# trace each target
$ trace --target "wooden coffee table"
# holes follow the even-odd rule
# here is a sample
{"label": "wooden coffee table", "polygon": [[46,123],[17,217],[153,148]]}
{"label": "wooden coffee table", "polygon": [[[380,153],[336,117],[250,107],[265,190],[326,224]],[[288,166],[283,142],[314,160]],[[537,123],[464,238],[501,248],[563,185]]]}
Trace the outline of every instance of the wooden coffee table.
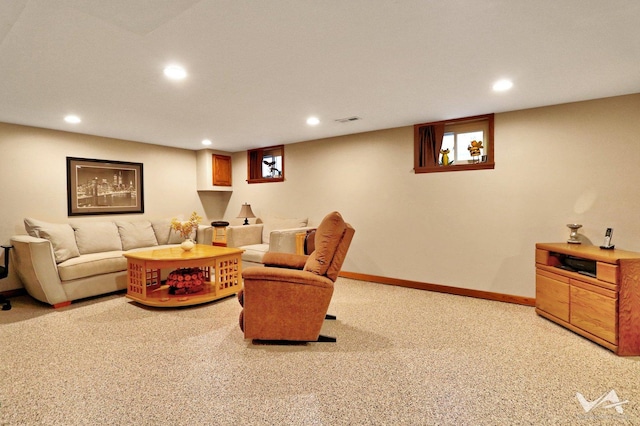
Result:
{"label": "wooden coffee table", "polygon": [[[191,251],[183,251],[179,246],[170,248],[126,253],[124,255],[127,259],[127,297],[144,305],[160,307],[173,307],[194,305],[208,302],[229,296],[237,293],[242,289],[241,260],[242,249],[197,244]],[[196,293],[186,294],[169,294],[169,285],[164,285],[161,281],[161,269],[175,270],[180,268],[199,268],[205,279],[204,288]]]}

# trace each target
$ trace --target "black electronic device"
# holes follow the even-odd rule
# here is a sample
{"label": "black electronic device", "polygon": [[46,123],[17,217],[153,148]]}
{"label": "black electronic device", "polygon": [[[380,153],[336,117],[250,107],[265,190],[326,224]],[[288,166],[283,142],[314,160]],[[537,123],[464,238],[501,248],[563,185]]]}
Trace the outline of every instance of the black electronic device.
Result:
{"label": "black electronic device", "polygon": [[613,249],[616,247],[615,246],[611,244],[611,242],[613,230],[612,228],[607,228],[605,235],[604,242],[602,246],[599,247],[602,249]]}
{"label": "black electronic device", "polygon": [[580,273],[595,274],[596,272],[596,261],[577,257],[571,256],[567,256],[562,260],[562,264],[567,266],[571,268],[575,271]]}

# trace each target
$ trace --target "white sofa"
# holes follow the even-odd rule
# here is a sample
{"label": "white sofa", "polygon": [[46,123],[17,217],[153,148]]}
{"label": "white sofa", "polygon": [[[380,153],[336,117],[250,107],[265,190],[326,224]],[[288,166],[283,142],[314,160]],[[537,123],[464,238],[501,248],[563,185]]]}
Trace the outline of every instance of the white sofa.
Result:
{"label": "white sofa", "polygon": [[[27,235],[19,235],[11,237],[11,244],[15,247],[11,252],[11,263],[27,292],[34,298],[57,308],[68,305],[71,301],[127,289],[127,262],[123,252],[179,245],[182,240],[179,234],[172,230],[168,219],[152,221],[145,220],[133,221],[81,221],[69,224],[54,224],[28,218],[24,221]],[[211,244],[213,233],[213,227],[200,225],[192,238],[199,244]]]}
{"label": "white sofa", "polygon": [[228,247],[235,247],[243,249],[242,259],[243,269],[252,266],[263,266],[263,258],[266,252],[296,253],[296,234],[305,233],[308,229],[308,218],[290,219],[286,219],[274,217],[265,217],[257,220],[262,222],[260,223],[245,225],[231,226],[227,227],[226,242]]}

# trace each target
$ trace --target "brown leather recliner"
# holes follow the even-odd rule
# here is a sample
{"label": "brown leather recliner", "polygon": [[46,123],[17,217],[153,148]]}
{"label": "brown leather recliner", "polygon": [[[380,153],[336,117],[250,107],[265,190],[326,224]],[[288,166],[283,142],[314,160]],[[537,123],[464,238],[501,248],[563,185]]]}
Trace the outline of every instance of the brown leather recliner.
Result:
{"label": "brown leather recliner", "polygon": [[266,253],[264,259],[265,267],[250,267],[243,271],[244,288],[238,295],[238,299],[243,308],[240,317],[240,325],[246,339],[274,341],[335,341],[335,339],[319,335],[333,294],[334,283],[337,278],[355,231],[351,225],[345,223],[339,212],[332,212],[325,217],[317,229],[315,239],[315,251],[308,256],[284,253]]}

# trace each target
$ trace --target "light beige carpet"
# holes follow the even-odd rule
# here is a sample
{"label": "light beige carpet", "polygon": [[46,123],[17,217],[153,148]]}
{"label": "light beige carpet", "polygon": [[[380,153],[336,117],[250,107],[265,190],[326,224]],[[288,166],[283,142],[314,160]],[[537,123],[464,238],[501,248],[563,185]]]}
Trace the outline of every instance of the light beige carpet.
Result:
{"label": "light beige carpet", "polygon": [[[329,310],[339,319],[325,322],[325,333],[337,337],[337,343],[315,343],[291,346],[254,345],[244,340],[236,322],[240,308],[235,297],[192,308],[162,310],[143,307],[118,294],[81,302],[57,311],[26,296],[12,298],[13,310],[0,312],[0,425],[239,425],[511,425],[640,424],[640,359],[623,358],[542,318],[530,307],[350,280],[340,278]],[[612,390],[622,403],[617,410],[610,402],[592,403]],[[594,405],[588,412],[579,401],[577,392]]]}

